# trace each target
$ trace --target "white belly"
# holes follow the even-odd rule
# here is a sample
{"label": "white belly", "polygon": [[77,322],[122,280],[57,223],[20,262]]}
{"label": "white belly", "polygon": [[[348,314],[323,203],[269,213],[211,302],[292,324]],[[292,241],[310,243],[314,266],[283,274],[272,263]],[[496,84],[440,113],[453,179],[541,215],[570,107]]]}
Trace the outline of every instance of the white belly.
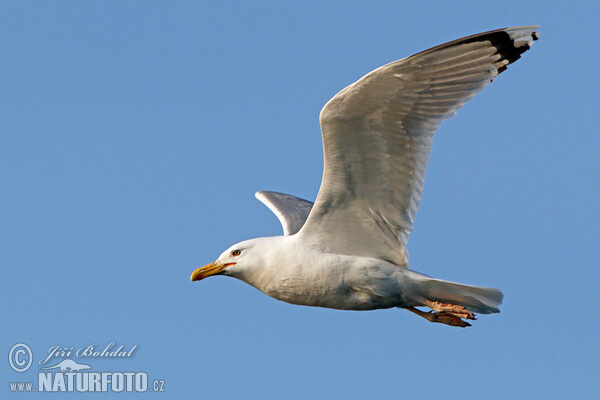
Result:
{"label": "white belly", "polygon": [[334,255],[325,257],[321,254],[318,264],[313,263],[308,265],[279,265],[277,269],[270,269],[269,273],[261,276],[269,278],[255,281],[248,278],[247,282],[273,298],[293,304],[351,310],[369,310],[413,305],[411,299],[412,285],[405,273],[406,269],[384,261],[370,258]]}

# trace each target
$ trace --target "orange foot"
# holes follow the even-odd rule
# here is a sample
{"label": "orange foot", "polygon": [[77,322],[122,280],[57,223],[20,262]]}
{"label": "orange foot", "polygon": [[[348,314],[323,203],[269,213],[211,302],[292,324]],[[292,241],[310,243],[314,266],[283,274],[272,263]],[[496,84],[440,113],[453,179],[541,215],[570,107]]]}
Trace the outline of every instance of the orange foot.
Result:
{"label": "orange foot", "polygon": [[460,318],[475,320],[475,314],[465,309],[463,306],[446,303],[443,303],[435,301],[427,301],[426,299],[425,304],[426,305],[436,312],[447,313],[454,315]]}
{"label": "orange foot", "polygon": [[435,311],[424,312],[413,307],[406,307],[406,309],[426,319],[430,322],[448,324],[446,325],[461,327],[467,327],[472,325],[460,318],[475,320],[475,315],[461,306],[436,302],[427,301],[426,304]]}

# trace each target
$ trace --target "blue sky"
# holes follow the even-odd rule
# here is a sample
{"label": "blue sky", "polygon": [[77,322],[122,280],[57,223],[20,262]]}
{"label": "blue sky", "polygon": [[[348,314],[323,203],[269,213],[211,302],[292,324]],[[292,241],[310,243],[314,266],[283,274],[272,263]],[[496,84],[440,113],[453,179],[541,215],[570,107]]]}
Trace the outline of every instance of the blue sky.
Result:
{"label": "blue sky", "polygon": [[[19,375],[4,361],[0,367],[3,399],[42,397],[8,392],[8,381],[37,381],[38,362],[52,346],[122,345],[137,348],[131,359],[86,359],[98,371],[145,371],[151,379],[165,380],[165,394],[142,393],[136,397],[301,399],[314,398],[446,399],[465,398],[596,398],[599,386],[598,271],[600,139],[597,130],[600,51],[598,30],[599,6],[588,2],[293,2],[47,2],[7,1],[0,3],[0,258],[1,350],[5,355],[16,342],[28,343],[34,354],[34,368]],[[193,284],[188,281],[192,270],[213,260],[229,245],[248,238],[281,234],[278,220],[252,196],[256,190],[276,190],[315,200],[323,167],[318,115],[321,108],[337,91],[379,66],[449,40],[498,27],[539,23],[542,36],[531,50],[438,130],[409,249],[413,269],[444,279],[501,288],[506,295],[501,314],[481,317],[469,330],[429,323],[403,310],[348,312],[293,306],[272,299],[234,279],[219,277]]]}

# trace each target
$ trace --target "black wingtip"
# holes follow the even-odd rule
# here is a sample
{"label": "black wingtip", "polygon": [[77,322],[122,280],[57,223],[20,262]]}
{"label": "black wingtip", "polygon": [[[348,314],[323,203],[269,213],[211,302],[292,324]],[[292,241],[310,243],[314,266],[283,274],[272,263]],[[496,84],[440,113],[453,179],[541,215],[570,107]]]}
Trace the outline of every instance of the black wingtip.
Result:
{"label": "black wingtip", "polygon": [[[516,37],[521,40],[516,43],[509,30],[499,30],[475,36],[457,44],[470,43],[474,42],[489,41],[497,49],[497,53],[501,57],[499,61],[507,61],[506,63],[502,63],[498,68],[498,74],[499,74],[506,70],[508,66],[520,58],[523,53],[530,49],[530,45],[522,40],[526,35]],[[535,41],[539,39],[539,33],[534,31],[529,34],[532,40]]]}

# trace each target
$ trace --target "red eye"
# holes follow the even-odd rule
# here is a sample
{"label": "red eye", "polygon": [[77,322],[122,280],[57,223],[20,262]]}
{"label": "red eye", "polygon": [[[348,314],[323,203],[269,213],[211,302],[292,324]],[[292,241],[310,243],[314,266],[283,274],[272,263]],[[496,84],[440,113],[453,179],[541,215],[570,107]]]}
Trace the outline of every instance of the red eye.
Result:
{"label": "red eye", "polygon": [[241,251],[236,249],[235,251],[234,249],[231,253],[232,256],[239,256],[241,253]]}

